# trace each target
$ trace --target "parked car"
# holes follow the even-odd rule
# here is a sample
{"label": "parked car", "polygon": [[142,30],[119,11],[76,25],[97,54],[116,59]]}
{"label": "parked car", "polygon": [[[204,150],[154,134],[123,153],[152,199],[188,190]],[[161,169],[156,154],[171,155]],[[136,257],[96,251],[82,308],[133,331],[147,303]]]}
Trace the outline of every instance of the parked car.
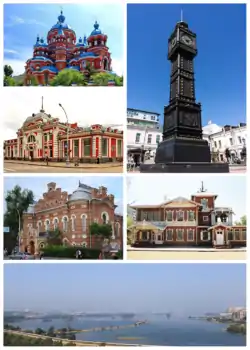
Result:
{"label": "parked car", "polygon": [[35,256],[30,254],[31,253],[24,253],[18,252],[18,253],[10,255],[9,258],[11,260],[31,260],[35,259]]}

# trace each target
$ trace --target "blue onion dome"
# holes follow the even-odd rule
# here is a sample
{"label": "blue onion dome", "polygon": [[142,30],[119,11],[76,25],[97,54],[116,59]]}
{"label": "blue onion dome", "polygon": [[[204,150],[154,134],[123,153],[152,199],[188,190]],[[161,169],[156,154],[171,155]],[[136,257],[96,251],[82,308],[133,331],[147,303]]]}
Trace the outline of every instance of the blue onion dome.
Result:
{"label": "blue onion dome", "polygon": [[58,15],[58,20],[60,23],[64,23],[65,19],[65,15],[64,17],[63,12],[61,9],[61,12],[59,16]]}
{"label": "blue onion dome", "polygon": [[67,18],[63,15],[63,11],[61,11],[61,13],[58,17],[58,22],[54,25],[52,26],[51,30],[56,29],[62,28],[65,29],[71,29],[71,27],[69,25],[65,23],[65,18]]}
{"label": "blue onion dome", "polygon": [[97,21],[96,21],[94,25],[94,29],[91,33],[91,35],[95,35],[102,34],[102,32],[99,28],[99,25]]}

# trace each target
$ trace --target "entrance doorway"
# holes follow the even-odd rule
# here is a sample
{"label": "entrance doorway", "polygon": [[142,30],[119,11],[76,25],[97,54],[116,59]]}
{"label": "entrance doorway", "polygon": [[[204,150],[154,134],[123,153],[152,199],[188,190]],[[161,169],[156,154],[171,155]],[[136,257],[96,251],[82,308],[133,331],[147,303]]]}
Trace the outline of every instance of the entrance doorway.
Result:
{"label": "entrance doorway", "polygon": [[35,253],[35,246],[34,241],[30,241],[29,246],[29,253],[32,255],[36,254]]}
{"label": "entrance doorway", "polygon": [[111,158],[116,158],[116,139],[112,138],[111,141]]}
{"label": "entrance doorway", "polygon": [[29,156],[32,160],[34,157],[34,151],[32,150],[31,151],[30,149]]}
{"label": "entrance doorway", "polygon": [[224,245],[224,232],[222,231],[216,231],[216,245]]}

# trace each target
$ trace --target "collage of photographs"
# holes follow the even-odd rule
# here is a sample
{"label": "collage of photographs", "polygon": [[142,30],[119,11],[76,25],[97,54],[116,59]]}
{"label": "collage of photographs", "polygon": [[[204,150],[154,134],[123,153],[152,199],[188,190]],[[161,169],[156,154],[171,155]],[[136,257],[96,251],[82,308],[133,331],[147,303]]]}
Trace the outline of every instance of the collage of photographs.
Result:
{"label": "collage of photographs", "polygon": [[113,346],[209,347],[218,348],[247,347],[247,189],[248,185],[246,88],[247,4],[240,1],[234,4],[203,3],[145,3],[141,1],[57,2],[23,2],[6,0],[0,4],[2,45],[3,84],[0,88],[2,115],[2,223],[3,227],[0,300],[2,305],[1,332],[3,346]]}

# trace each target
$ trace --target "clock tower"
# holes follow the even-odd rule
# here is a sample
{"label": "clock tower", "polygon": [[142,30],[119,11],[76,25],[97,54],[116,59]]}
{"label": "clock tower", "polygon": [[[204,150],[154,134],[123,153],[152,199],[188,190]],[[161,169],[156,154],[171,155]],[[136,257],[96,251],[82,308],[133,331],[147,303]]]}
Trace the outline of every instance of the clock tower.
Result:
{"label": "clock tower", "polygon": [[154,165],[141,164],[140,172],[229,172],[228,164],[211,163],[211,159],[210,148],[207,141],[202,139],[201,104],[196,102],[195,91],[194,64],[194,59],[197,54],[196,34],[190,30],[188,25],[185,21],[181,21],[176,24],[175,28],[168,41],[168,59],[171,63],[169,104],[164,107],[163,141],[159,145],[156,152],[155,161]]}

